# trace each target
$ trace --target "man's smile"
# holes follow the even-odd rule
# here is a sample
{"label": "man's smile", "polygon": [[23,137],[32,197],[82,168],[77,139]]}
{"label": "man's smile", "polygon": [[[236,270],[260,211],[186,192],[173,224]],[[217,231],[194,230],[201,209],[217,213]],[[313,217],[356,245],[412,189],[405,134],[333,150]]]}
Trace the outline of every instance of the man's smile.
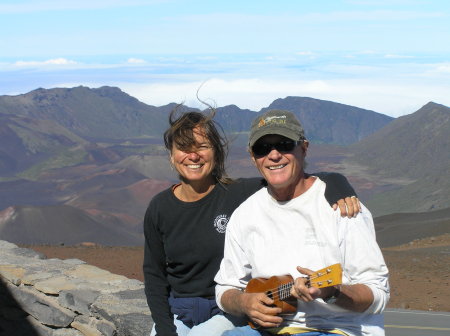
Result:
{"label": "man's smile", "polygon": [[268,169],[271,170],[275,170],[285,168],[283,167],[287,166],[287,164],[282,164],[274,166],[269,166]]}

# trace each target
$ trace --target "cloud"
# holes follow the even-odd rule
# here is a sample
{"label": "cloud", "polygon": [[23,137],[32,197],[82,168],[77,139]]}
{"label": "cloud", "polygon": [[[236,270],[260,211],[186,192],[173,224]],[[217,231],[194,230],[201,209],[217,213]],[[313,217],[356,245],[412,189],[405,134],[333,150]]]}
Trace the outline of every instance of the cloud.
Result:
{"label": "cloud", "polygon": [[51,59],[44,61],[18,61],[13,64],[16,66],[23,67],[50,66],[73,65],[78,64],[77,62],[63,58],[54,58],[56,59]]}
{"label": "cloud", "polygon": [[98,0],[94,1],[88,0],[66,1],[54,0],[48,0],[44,1],[38,0],[21,0],[8,4],[0,4],[0,14],[15,13],[38,12],[56,11],[75,10],[87,10],[111,8],[124,7],[144,6],[168,2],[167,0]]}
{"label": "cloud", "polygon": [[435,71],[439,73],[450,73],[450,63],[443,63],[445,64],[440,64],[435,67]]}
{"label": "cloud", "polygon": [[313,13],[307,14],[303,17],[312,22],[330,22],[334,21],[341,22],[357,22],[361,21],[368,22],[372,22],[391,21],[395,22],[400,20],[405,21],[440,18],[446,17],[447,15],[441,12],[412,11],[388,10],[376,10],[356,11],[352,11],[338,11],[326,13]]}
{"label": "cloud", "polygon": [[302,51],[294,53],[297,55],[304,56],[314,56],[315,54],[313,52],[309,51]]}
{"label": "cloud", "polygon": [[405,55],[391,54],[387,54],[383,57],[390,59],[388,58],[393,59],[403,59],[414,58],[414,56]]}
{"label": "cloud", "polygon": [[204,14],[194,14],[179,16],[166,17],[165,20],[170,21],[184,22],[191,25],[201,22],[209,27],[221,26],[227,23],[227,27],[231,28],[236,25],[245,25],[247,31],[249,26],[277,30],[281,27],[288,26],[292,28],[307,24],[316,26],[330,23],[342,22],[346,24],[358,22],[373,22],[378,23],[386,21],[391,21],[395,23],[400,20],[403,21],[411,21],[441,18],[445,18],[449,15],[443,11],[395,10],[378,10],[359,10],[323,11],[312,12],[298,11],[293,13],[279,12],[269,12],[262,14],[257,14],[238,12],[226,12],[222,13],[208,12]]}
{"label": "cloud", "polygon": [[295,52],[295,55],[297,55],[301,57],[304,57],[311,60],[316,58],[319,56],[315,53],[310,51],[301,51],[299,52]]}
{"label": "cloud", "polygon": [[141,59],[133,58],[129,58],[127,61],[127,63],[132,64],[143,64],[148,63],[145,60]]}
{"label": "cloud", "polygon": [[440,77],[446,81],[447,82],[448,82],[450,71],[450,63],[446,62],[442,63],[434,64],[430,64],[426,65],[426,70],[424,71],[424,75],[431,78],[436,79]]}
{"label": "cloud", "polygon": [[125,68],[130,65],[135,66],[140,66],[144,67],[150,65],[146,60],[135,58],[129,58],[124,62],[100,63],[84,63],[64,58],[55,58],[41,61],[33,60],[26,61],[19,60],[12,63],[2,62],[0,64],[0,68],[4,71],[13,71],[16,69],[21,67],[26,68],[39,68],[50,72],[57,71],[61,68],[67,68],[79,70],[88,69],[95,71],[101,71],[105,69],[116,69]]}

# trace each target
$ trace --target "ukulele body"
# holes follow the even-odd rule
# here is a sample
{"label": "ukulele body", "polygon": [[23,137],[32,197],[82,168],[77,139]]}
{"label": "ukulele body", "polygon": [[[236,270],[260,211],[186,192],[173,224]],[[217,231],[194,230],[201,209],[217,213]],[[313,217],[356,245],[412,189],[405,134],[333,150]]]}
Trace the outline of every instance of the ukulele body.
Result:
{"label": "ukulele body", "polygon": [[[297,299],[289,294],[295,280],[289,275],[284,275],[282,276],[273,276],[267,279],[263,278],[253,278],[248,283],[245,290],[246,293],[264,293],[269,297],[274,300],[273,306],[279,307],[282,311],[280,315],[292,314],[297,312]],[[324,268],[313,273],[307,277],[307,286],[312,287],[321,288],[338,285],[342,284],[342,269],[341,264],[338,263]],[[249,321],[249,325],[254,329],[259,328],[253,322]]]}
{"label": "ukulele body", "polygon": [[297,310],[297,299],[289,294],[293,283],[293,278],[289,275],[285,275],[281,276],[273,276],[268,279],[260,278],[254,278],[249,281],[245,290],[246,293],[265,293],[269,297],[275,301],[273,305],[282,309],[282,314],[294,314]]}

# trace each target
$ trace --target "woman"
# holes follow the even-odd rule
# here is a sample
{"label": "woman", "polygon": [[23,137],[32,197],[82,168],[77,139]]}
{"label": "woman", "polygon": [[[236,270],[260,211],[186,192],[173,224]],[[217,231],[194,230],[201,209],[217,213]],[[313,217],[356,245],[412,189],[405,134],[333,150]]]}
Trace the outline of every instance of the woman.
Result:
{"label": "woman", "polygon": [[[219,267],[223,255],[224,235],[227,223],[233,211],[249,196],[262,187],[264,182],[259,178],[233,180],[227,177],[224,166],[227,152],[227,143],[212,119],[215,112],[208,116],[198,112],[188,112],[175,119],[175,110],[169,117],[170,126],[164,135],[165,145],[170,154],[171,165],[179,174],[180,182],[156,195],[149,204],[144,221],[145,245],[144,265],[145,289],[148,303],[154,322],[153,335],[184,335],[219,334],[227,328],[226,318],[222,317],[214,299],[214,277]],[[351,196],[355,193],[344,177],[338,174],[318,175],[330,187],[335,180],[344,190],[343,196]],[[358,212],[357,200],[347,198],[350,214],[352,206]],[[335,203],[328,187],[326,198],[331,204]],[[208,323],[200,324],[209,319]]]}

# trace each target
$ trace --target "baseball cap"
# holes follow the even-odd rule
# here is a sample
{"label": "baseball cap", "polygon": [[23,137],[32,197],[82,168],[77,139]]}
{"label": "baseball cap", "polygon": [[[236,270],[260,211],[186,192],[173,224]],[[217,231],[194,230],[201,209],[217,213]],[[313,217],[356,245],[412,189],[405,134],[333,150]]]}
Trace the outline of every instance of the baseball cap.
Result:
{"label": "baseball cap", "polygon": [[254,120],[251,127],[249,138],[249,147],[253,146],[257,140],[266,135],[274,134],[283,136],[295,141],[305,140],[303,127],[293,113],[283,110],[269,110]]}

